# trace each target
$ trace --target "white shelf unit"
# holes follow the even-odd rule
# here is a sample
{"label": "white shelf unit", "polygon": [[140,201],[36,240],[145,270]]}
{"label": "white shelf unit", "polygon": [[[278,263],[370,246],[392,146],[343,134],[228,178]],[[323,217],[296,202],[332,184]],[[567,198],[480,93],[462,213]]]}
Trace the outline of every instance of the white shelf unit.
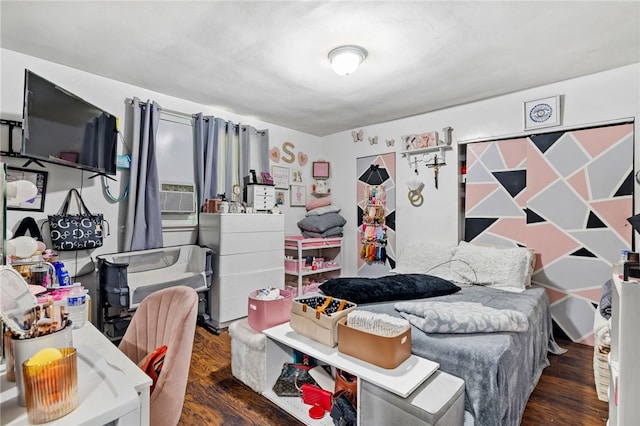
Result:
{"label": "white shelf unit", "polygon": [[[297,290],[300,297],[303,293],[303,277],[314,275],[324,278],[339,276],[342,268],[342,237],[330,238],[311,238],[305,239],[285,237],[285,255],[293,255],[297,265],[296,270],[288,269],[285,265],[285,275],[292,275],[297,277]],[[315,270],[307,270],[303,269],[303,260],[305,256],[324,257],[325,260],[322,267]],[[324,266],[328,261],[337,264],[333,266]]]}
{"label": "white shelf unit", "polygon": [[610,323],[611,349],[609,356],[610,375],[609,398],[609,426],[620,426],[636,424],[640,418],[640,406],[637,399],[640,394],[640,338],[638,332],[638,324],[640,324],[640,283],[636,281],[622,281],[614,274],[612,290],[612,306]]}
{"label": "white shelf unit", "polygon": [[[422,155],[424,158],[428,154],[434,152],[439,155],[439,161],[441,165],[445,165],[446,161],[445,152],[453,149],[452,145],[436,145],[438,146],[429,147],[418,149],[402,151],[400,153],[402,157],[406,157],[410,168],[412,165],[412,156]],[[421,162],[426,161],[423,159],[417,161]]]}
{"label": "white shelf unit", "polygon": [[[293,331],[288,322],[263,331],[267,337],[266,344],[266,389],[263,395],[307,425],[334,425],[328,412],[321,420],[314,420],[310,418],[308,413],[310,406],[303,403],[301,398],[293,397],[279,397],[271,389],[279,376],[283,363],[292,362],[294,349],[313,357],[321,363],[344,370],[358,377],[358,393],[360,392],[362,380],[387,390],[405,398],[409,395],[434,373],[439,367],[438,363],[412,355],[395,369],[385,369],[339,352],[337,347],[332,348],[312,340]],[[361,424],[360,419],[358,414],[358,424]]]}

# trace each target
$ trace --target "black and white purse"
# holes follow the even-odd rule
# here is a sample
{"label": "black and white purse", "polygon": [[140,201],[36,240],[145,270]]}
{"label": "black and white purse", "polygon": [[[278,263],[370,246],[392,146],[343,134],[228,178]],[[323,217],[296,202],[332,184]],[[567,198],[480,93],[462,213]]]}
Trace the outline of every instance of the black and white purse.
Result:
{"label": "black and white purse", "polygon": [[[76,189],[70,189],[63,204],[57,214],[47,216],[50,229],[50,235],[53,249],[60,251],[65,251],[88,250],[97,248],[103,246],[104,230],[104,224],[108,224],[104,219],[102,213],[92,214],[85,204],[81,196]],[[71,215],[68,211],[72,195],[75,195],[79,206],[79,213]]]}

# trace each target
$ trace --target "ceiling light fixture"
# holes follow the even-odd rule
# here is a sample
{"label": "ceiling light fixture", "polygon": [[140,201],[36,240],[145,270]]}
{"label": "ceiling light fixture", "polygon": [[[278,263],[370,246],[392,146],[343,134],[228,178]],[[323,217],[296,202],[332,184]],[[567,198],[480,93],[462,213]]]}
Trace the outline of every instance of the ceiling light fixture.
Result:
{"label": "ceiling light fixture", "polygon": [[337,74],[342,76],[352,74],[366,58],[368,53],[364,48],[353,45],[346,45],[335,48],[329,52],[328,57],[331,63],[332,68]]}

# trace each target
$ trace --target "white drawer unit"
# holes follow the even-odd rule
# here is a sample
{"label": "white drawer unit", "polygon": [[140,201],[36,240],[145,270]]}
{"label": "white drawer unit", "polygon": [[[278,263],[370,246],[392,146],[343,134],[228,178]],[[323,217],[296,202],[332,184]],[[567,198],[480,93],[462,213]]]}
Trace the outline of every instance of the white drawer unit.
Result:
{"label": "white drawer unit", "polygon": [[256,184],[249,184],[246,189],[247,193],[247,204],[252,207],[257,211],[265,211],[273,209],[275,205],[275,186]]}
{"label": "white drawer unit", "polygon": [[212,262],[213,272],[209,302],[209,311],[213,326],[218,329],[226,327],[234,320],[247,316],[248,296],[252,291],[265,287],[284,288],[284,266],[282,262],[284,255],[284,215],[260,214],[201,213],[199,231],[201,245],[205,245],[213,249]]}

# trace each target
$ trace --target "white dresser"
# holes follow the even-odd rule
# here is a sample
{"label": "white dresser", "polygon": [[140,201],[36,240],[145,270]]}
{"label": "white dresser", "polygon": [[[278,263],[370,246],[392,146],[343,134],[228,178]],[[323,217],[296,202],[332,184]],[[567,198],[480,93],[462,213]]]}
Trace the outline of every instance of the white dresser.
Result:
{"label": "white dresser", "polygon": [[213,249],[213,274],[209,300],[209,310],[212,324],[218,329],[226,327],[234,320],[247,316],[248,296],[252,291],[266,287],[284,288],[284,215],[260,214],[200,213],[199,243]]}
{"label": "white dresser", "polygon": [[276,201],[275,198],[275,187],[270,185],[256,184],[249,184],[246,189],[247,193],[246,200],[248,205],[253,207],[257,211],[270,211],[274,206]]}

